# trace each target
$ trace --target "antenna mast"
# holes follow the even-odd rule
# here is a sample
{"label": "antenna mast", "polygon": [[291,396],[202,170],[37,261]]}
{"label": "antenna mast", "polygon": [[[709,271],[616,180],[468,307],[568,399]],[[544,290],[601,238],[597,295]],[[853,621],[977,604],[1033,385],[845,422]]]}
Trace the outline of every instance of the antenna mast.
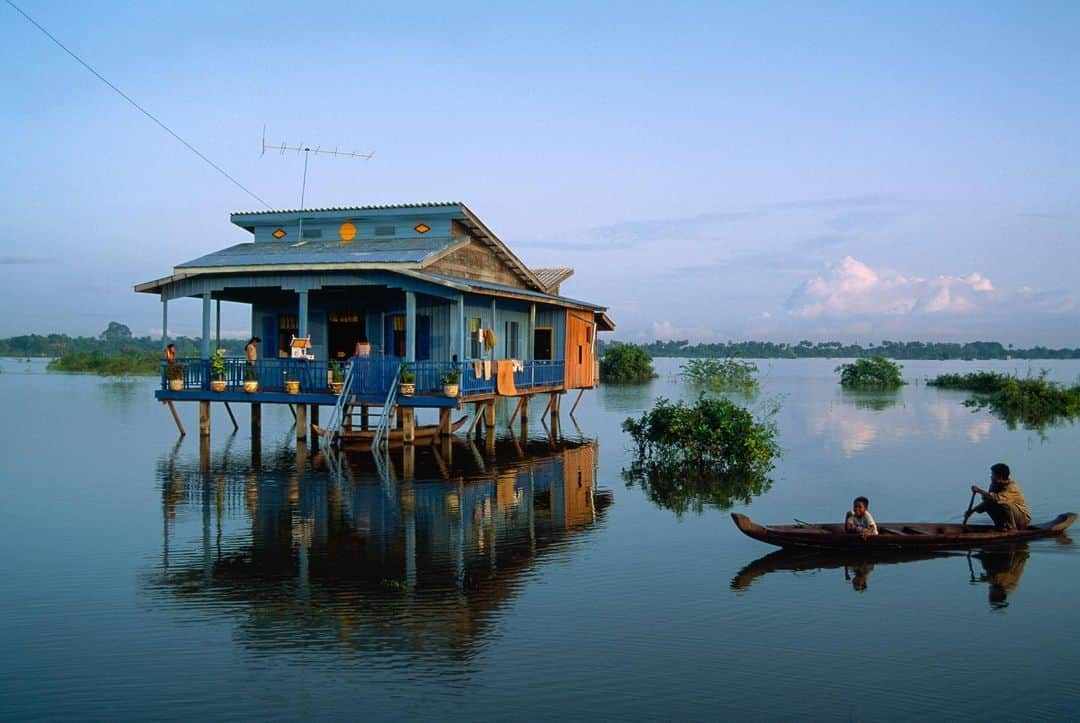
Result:
{"label": "antenna mast", "polygon": [[302,213],[304,209],[306,188],[306,181],[309,158],[311,154],[348,158],[355,158],[369,160],[374,156],[374,152],[342,151],[336,146],[333,150],[323,149],[319,146],[313,147],[307,146],[301,143],[292,147],[284,142],[277,145],[269,145],[266,140],[266,128],[264,124],[262,136],[260,157],[264,156],[267,150],[278,151],[281,156],[288,152],[304,153],[304,162],[300,198],[300,240],[303,240],[302,229],[303,218]]}

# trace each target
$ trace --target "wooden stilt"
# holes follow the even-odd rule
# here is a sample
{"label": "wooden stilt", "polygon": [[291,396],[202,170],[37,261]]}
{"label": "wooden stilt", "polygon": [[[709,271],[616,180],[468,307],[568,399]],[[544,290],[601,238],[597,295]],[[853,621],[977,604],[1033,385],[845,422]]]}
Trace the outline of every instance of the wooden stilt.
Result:
{"label": "wooden stilt", "polygon": [[307,436],[307,404],[297,404],[294,413],[296,424],[296,435],[298,444],[306,442]]}
{"label": "wooden stilt", "polygon": [[465,436],[471,438],[474,432],[482,418],[482,405],[478,402],[474,407],[474,417]]}
{"label": "wooden stilt", "polygon": [[452,436],[446,436],[441,439],[442,458],[448,466],[452,466],[453,460],[453,451],[454,441]]}
{"label": "wooden stilt", "polygon": [[522,397],[520,422],[522,439],[527,439],[528,429],[528,416],[529,396]]}
{"label": "wooden stilt", "polygon": [[571,408],[569,415],[572,419],[574,417],[574,413],[578,405],[581,400],[585,390],[584,388],[580,389],[576,399]]}
{"label": "wooden stilt", "polygon": [[210,401],[199,401],[199,414],[200,436],[210,436]]}
{"label": "wooden stilt", "polygon": [[438,432],[441,437],[447,437],[452,434],[451,425],[451,408],[440,408],[439,413]]}
{"label": "wooden stilt", "polygon": [[318,436],[314,430],[319,424],[319,404],[312,404],[310,408],[310,418],[311,430],[309,437],[312,443],[313,449],[318,450]]}
{"label": "wooden stilt", "polygon": [[369,430],[369,405],[363,404],[361,407],[361,429],[365,431]]}
{"label": "wooden stilt", "polygon": [[433,456],[440,471],[440,474],[444,480],[448,480],[450,477],[449,469],[440,452],[438,446],[432,445],[431,449],[432,449]]}
{"label": "wooden stilt", "polygon": [[172,401],[170,400],[165,402],[166,403],[172,415],[181,437],[186,436],[186,432],[182,424],[178,414]]}
{"label": "wooden stilt", "polygon": [[554,395],[549,395],[549,399],[547,404],[540,418],[541,422],[545,420],[551,408]]}
{"label": "wooden stilt", "polygon": [[[410,480],[414,478],[415,474],[415,456],[416,448],[414,444],[408,443],[403,445],[403,471],[402,478],[405,480]],[[411,412],[413,408],[408,408]]]}
{"label": "wooden stilt", "polygon": [[496,400],[492,399],[485,403],[484,417],[485,429],[493,431],[496,423]]}
{"label": "wooden stilt", "polygon": [[251,431],[253,439],[261,439],[261,403],[253,402],[251,405],[250,415],[251,421]]}
{"label": "wooden stilt", "polygon": [[514,422],[522,407],[526,400],[525,396],[520,397],[511,414],[507,424],[508,428],[512,428]]}
{"label": "wooden stilt", "polygon": [[224,402],[224,406],[234,427],[234,432],[238,431],[239,427],[234,415],[228,402]]}
{"label": "wooden stilt", "polygon": [[415,440],[415,409],[412,407],[402,407],[400,410],[400,420],[402,424],[403,434],[403,441],[407,447],[412,445]]}

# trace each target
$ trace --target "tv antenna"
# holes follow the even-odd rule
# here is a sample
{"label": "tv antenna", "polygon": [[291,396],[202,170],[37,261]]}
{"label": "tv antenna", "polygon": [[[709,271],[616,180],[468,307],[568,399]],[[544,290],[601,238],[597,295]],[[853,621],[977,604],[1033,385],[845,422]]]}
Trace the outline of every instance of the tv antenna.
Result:
{"label": "tv antenna", "polygon": [[[267,150],[278,151],[280,155],[284,155],[288,152],[304,153],[304,164],[300,200],[300,212],[304,210],[306,186],[306,179],[310,154],[369,160],[374,156],[374,152],[342,151],[336,146],[333,150],[324,149],[319,146],[311,147],[301,143],[292,147],[284,142],[277,145],[269,145],[266,140],[266,129],[265,124],[263,128],[260,156],[264,156]],[[301,228],[301,241],[302,239],[302,215],[300,220]]]}

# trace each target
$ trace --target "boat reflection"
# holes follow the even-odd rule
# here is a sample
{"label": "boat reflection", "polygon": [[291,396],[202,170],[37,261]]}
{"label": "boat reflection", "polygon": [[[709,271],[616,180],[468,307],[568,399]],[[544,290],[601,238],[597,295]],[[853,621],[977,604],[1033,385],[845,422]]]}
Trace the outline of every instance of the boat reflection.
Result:
{"label": "boat reflection", "polygon": [[[527,441],[503,437],[483,450],[459,440],[447,446],[418,448],[410,464],[410,480],[400,481],[406,461],[399,455],[392,465],[393,480],[379,475],[369,452],[345,457],[346,477],[330,476],[321,465],[324,458],[284,449],[261,457],[259,467],[231,463],[223,455],[188,466],[172,458],[161,461],[165,538],[161,564],[144,576],[145,588],[191,606],[223,612],[240,623],[240,638],[254,645],[328,644],[355,650],[436,651],[466,658],[501,610],[536,574],[542,559],[574,550],[612,502],[611,492],[596,490],[597,443],[591,440]],[[194,513],[201,513],[202,543],[186,527],[197,527]]]}
{"label": "boat reflection", "polygon": [[[735,575],[730,584],[733,590],[741,592],[747,590],[759,579],[771,573],[784,572],[798,573],[831,570],[843,570],[843,581],[858,593],[868,591],[870,575],[879,567],[951,557],[961,557],[967,560],[971,584],[988,584],[988,601],[994,609],[1007,608],[1009,596],[1017,589],[1030,555],[1027,543],[1023,542],[968,551],[885,551],[869,553],[830,550],[780,549],[755,560],[744,567]],[[976,572],[976,565],[981,567],[981,572]],[[1071,541],[1064,538],[1065,545]]]}

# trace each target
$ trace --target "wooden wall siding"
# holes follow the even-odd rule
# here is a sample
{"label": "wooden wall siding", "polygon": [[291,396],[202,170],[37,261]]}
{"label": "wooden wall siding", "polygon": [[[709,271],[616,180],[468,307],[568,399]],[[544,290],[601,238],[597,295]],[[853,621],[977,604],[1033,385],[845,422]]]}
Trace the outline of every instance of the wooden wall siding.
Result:
{"label": "wooden wall siding", "polygon": [[558,308],[543,308],[538,306],[536,327],[551,327],[553,331],[552,349],[555,360],[560,361],[565,360],[565,333],[566,313],[564,309]]}
{"label": "wooden wall siding", "polygon": [[429,266],[424,270],[463,278],[501,284],[516,288],[526,288],[519,276],[511,270],[496,254],[483,244],[471,238],[469,244],[452,252]]}
{"label": "wooden wall siding", "polygon": [[568,310],[566,314],[566,345],[565,349],[566,359],[564,368],[567,389],[595,387],[594,372],[595,342],[595,323],[579,312]]}
{"label": "wooden wall siding", "polygon": [[[394,226],[396,238],[447,237],[451,232],[451,219],[431,214],[420,213],[416,215],[373,218],[362,216],[351,217],[346,215],[333,219],[304,219],[303,232],[320,231],[322,237],[301,239],[299,222],[295,217],[290,221],[281,223],[263,222],[255,226],[254,239],[255,243],[268,242],[298,242],[303,239],[311,243],[320,242],[341,242],[340,229],[345,220],[351,222],[356,230],[356,237],[349,243],[356,244],[361,243],[366,239],[376,238],[375,227]],[[414,230],[415,226],[423,221],[430,229],[426,234],[420,234]],[[288,234],[279,240],[273,236],[273,232],[280,227]]]}

